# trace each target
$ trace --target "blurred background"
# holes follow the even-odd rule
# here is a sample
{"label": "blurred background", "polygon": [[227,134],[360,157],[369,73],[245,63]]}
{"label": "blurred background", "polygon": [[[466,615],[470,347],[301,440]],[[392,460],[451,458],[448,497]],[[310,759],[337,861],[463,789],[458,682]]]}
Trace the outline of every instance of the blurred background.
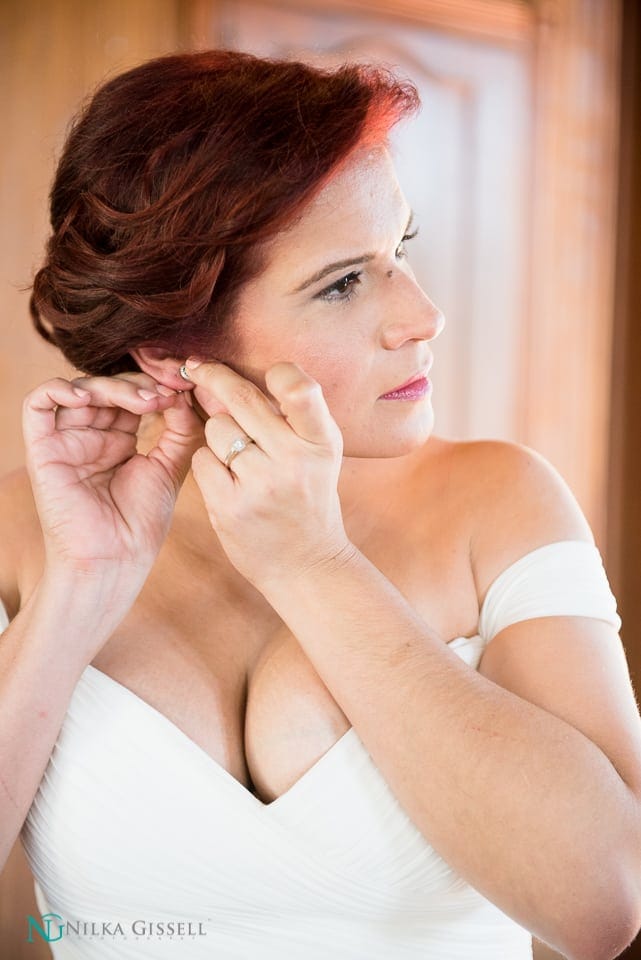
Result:
{"label": "blurred background", "polygon": [[[623,619],[622,636],[635,689],[641,689],[641,495],[641,117],[640,0],[237,0],[1,0],[0,11],[0,90],[4,135],[0,161],[0,474],[23,463],[20,411],[23,395],[43,380],[73,372],[31,329],[25,289],[41,259],[47,227],[47,196],[55,161],[73,111],[100,81],[147,58],[179,49],[225,46],[273,56],[292,56],[326,64],[358,58],[386,63],[418,84],[424,106],[419,117],[394,133],[400,179],[422,230],[410,249],[416,276],[449,321],[434,347],[434,401],[437,434],[459,438],[498,437],[528,444],[543,453],[569,482],[594,531]],[[44,942],[26,943],[26,913],[37,915],[30,874],[18,842],[0,881],[0,954],[10,960],[51,956]],[[535,941],[536,960],[559,956]],[[623,956],[641,958],[638,941]]]}

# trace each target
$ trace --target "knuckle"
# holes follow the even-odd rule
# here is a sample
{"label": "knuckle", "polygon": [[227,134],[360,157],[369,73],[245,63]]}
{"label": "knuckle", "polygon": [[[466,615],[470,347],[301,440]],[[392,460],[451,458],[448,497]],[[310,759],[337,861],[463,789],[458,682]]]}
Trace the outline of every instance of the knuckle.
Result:
{"label": "knuckle", "polygon": [[321,388],[319,383],[315,381],[309,381],[301,380],[289,387],[288,396],[298,403],[315,403],[321,393]]}
{"label": "knuckle", "polygon": [[125,371],[110,379],[117,381],[123,381],[131,383],[136,387],[144,387],[153,388],[156,386],[157,382],[152,376],[146,373],[142,372]]}
{"label": "knuckle", "polygon": [[23,408],[28,408],[35,399],[46,396],[50,391],[62,387],[68,387],[70,382],[58,377],[49,380],[41,384],[34,388],[25,395],[23,402]]}
{"label": "knuckle", "polygon": [[214,424],[216,420],[220,423],[228,421],[231,419],[227,412],[223,410],[217,410],[210,415],[208,419],[207,424]]}
{"label": "knuckle", "polygon": [[209,443],[214,438],[216,430],[219,424],[230,418],[224,413],[219,411],[210,416],[205,423],[205,437]]}
{"label": "knuckle", "polygon": [[38,388],[28,392],[23,399],[23,410],[27,410],[30,406],[34,397],[38,395],[42,388]]}
{"label": "knuckle", "polygon": [[253,403],[257,396],[257,388],[252,383],[245,381],[234,386],[231,391],[231,395],[232,401],[240,405],[248,405]]}

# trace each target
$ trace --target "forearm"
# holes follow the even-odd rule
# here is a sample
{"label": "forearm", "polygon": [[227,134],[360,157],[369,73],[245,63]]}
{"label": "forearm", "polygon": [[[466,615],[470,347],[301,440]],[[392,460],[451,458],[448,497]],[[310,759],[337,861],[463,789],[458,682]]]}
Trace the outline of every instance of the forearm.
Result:
{"label": "forearm", "polygon": [[104,582],[45,578],[38,586],[24,607],[0,636],[0,870],[2,870],[36,793],[64,719],[73,690],[83,670],[116,626],[124,611],[118,613]]}
{"label": "forearm", "polygon": [[291,629],[325,684],[353,725],[394,794],[427,840],[452,867],[490,900],[546,942],[571,951],[573,934],[587,917],[595,924],[595,911],[601,911],[605,923],[614,898],[621,895],[622,874],[619,854],[639,832],[635,799],[604,753],[576,728],[471,670],[412,609],[403,596],[372,563],[355,549],[353,555],[264,588],[265,596]]}

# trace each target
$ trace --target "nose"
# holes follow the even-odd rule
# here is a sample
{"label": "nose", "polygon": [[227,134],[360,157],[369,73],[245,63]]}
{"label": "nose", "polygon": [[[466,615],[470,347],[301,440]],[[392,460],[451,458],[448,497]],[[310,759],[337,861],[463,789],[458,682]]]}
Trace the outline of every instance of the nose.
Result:
{"label": "nose", "polygon": [[440,335],[446,323],[444,315],[425,293],[414,277],[401,271],[397,271],[396,284],[390,285],[396,288],[390,292],[390,300],[386,309],[386,321],[383,332],[383,345],[388,349],[396,349],[406,341],[413,339],[431,341]]}

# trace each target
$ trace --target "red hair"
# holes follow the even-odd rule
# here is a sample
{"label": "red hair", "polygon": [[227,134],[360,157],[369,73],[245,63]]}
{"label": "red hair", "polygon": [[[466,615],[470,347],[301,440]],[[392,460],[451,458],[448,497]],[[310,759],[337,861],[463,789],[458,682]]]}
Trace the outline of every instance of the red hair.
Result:
{"label": "red hair", "polygon": [[329,71],[293,61],[266,59],[235,51],[217,50],[155,58],[104,83],[73,123],[58,166],[50,195],[52,228],[45,263],[35,276],[29,308],[38,333],[58,347],[77,369],[93,375],[139,369],[128,351],[144,343],[164,344],[175,357],[200,352],[221,342],[241,286],[261,272],[261,244],[286,227],[357,148],[384,141],[392,126],[420,106],[416,88],[383,68],[350,63]]}

